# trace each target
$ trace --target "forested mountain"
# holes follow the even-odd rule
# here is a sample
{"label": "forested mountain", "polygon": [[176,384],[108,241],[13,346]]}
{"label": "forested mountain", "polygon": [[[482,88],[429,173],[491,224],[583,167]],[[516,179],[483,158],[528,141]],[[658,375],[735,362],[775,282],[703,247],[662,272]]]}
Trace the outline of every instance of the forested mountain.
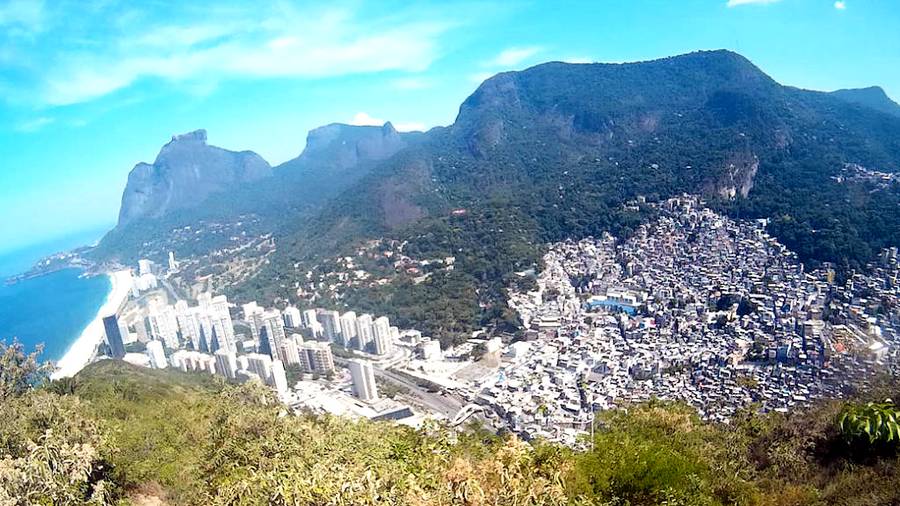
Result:
{"label": "forested mountain", "polygon": [[849,102],[868,107],[896,116],[900,116],[900,105],[890,99],[881,87],[875,86],[857,89],[848,89],[836,90],[831,94]]}
{"label": "forested mountain", "polygon": [[900,118],[848,101],[846,96],[797,89],[779,85],[742,56],[726,51],[708,51],[641,63],[615,64],[546,63],[520,72],[506,72],[488,79],[462,104],[454,125],[429,131],[420,142],[381,163],[361,181],[328,203],[324,211],[295,234],[282,240],[277,256],[241,296],[292,299],[288,286],[299,263],[342,251],[366,238],[389,237],[408,242],[408,250],[432,256],[456,255],[455,271],[419,285],[402,284],[344,300],[358,309],[387,312],[405,323],[417,323],[434,334],[463,333],[486,321],[502,318],[502,291],[512,272],[534,266],[540,257],[540,243],[608,232],[625,236],[646,217],[644,208],[622,205],[639,195],[651,200],[685,192],[705,194],[714,207],[740,218],[772,218],[770,230],[808,262],[830,261],[845,269],[860,267],[883,247],[900,244],[900,187],[872,178],[873,171],[895,174],[900,168]]}
{"label": "forested mountain", "polygon": [[[513,272],[537,266],[542,243],[608,232],[625,236],[648,215],[644,207],[623,205],[639,196],[651,201],[684,192],[704,194],[712,206],[737,218],[770,218],[769,230],[809,263],[832,262],[842,270],[861,267],[883,247],[900,244],[900,185],[888,175],[900,172],[900,117],[885,113],[890,101],[875,89],[816,92],[781,86],[742,56],[728,51],[705,51],[651,61],[621,64],[546,63],[523,71],[501,73],[485,81],[461,106],[454,124],[422,134],[399,134],[390,127],[354,127],[331,125],[312,131],[304,154],[274,170],[274,176],[209,197],[201,207],[113,231],[98,249],[100,257],[134,258],[142,241],[180,225],[212,220],[239,221],[253,232],[274,233],[277,251],[263,270],[231,294],[246,299],[293,301],[292,282],[324,257],[348,253],[364,240],[384,237],[404,242],[409,251],[424,256],[456,256],[455,270],[413,286],[402,278],[373,292],[346,295],[342,302],[364,310],[380,311],[436,335],[462,335],[483,322],[504,320],[503,290],[513,279]],[[180,254],[193,254],[191,246],[181,245]]]}

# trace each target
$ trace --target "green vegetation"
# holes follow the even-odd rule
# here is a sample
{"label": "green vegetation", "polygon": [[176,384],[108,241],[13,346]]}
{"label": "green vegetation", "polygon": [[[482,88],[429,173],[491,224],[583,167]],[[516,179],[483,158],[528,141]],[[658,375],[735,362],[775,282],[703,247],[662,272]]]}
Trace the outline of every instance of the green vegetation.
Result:
{"label": "green vegetation", "polygon": [[[900,499],[900,457],[895,446],[869,447],[870,439],[848,445],[845,428],[864,420],[888,420],[894,405],[824,403],[813,409],[784,415],[741,413],[728,426],[703,423],[690,407],[655,401],[599,414],[594,441],[585,440],[586,449],[577,451],[538,441],[528,444],[511,437],[496,436],[475,425],[458,434],[434,423],[417,430],[384,422],[355,421],[327,416],[293,416],[275,401],[269,390],[256,384],[229,385],[206,375],[144,369],[109,360],[91,365],[73,379],[47,383],[34,357],[23,354],[20,347],[2,345],[2,377],[26,388],[9,388],[0,410],[0,501],[4,504],[143,504],[158,500],[161,504],[300,505],[585,505],[829,505],[896,504]],[[895,385],[882,390],[900,393]]]}
{"label": "green vegetation", "polygon": [[871,402],[860,405],[847,405],[842,411],[839,418],[839,426],[841,431],[848,440],[852,441],[865,438],[872,445],[877,444],[895,445],[900,443],[900,409],[891,400],[880,403]]}

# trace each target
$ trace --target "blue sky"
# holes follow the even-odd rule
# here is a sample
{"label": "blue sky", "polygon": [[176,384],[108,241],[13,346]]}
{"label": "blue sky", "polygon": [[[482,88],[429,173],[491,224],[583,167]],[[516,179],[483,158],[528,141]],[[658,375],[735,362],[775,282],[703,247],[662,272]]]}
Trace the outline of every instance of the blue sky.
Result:
{"label": "blue sky", "polygon": [[0,252],[75,232],[113,225],[128,172],[138,161],[151,161],[172,134],[206,127],[210,143],[230,149],[253,149],[274,165],[300,154],[308,129],[331,122],[375,123],[390,119],[399,129],[419,129],[452,123],[460,103],[484,79],[499,71],[524,68],[547,60],[617,62],[649,59],[703,49],[727,48],[739,51],[783,84],[823,90],[879,84],[895,99],[900,97],[900,8],[891,0],[683,0],[467,2],[361,2],[246,2],[74,0],[0,0]]}

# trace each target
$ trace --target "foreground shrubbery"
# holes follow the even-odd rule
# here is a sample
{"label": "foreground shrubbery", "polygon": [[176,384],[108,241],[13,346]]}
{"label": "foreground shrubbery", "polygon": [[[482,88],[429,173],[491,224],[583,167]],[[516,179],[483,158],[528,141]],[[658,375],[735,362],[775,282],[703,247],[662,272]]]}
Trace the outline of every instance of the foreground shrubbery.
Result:
{"label": "foreground shrubbery", "polygon": [[[333,417],[291,416],[274,401],[267,389],[253,385],[231,386],[206,376],[145,370],[120,363],[104,362],[92,365],[74,379],[40,388],[12,389],[0,407],[0,504],[97,504],[124,503],[151,498],[170,504],[425,505],[504,505],[775,504],[900,504],[900,467],[895,447],[862,452],[857,441],[847,441],[836,422],[843,405],[834,402],[805,413],[760,416],[745,412],[728,427],[704,424],[689,407],[653,402],[600,415],[592,450],[576,452],[557,446],[494,436],[475,428],[457,436],[435,424],[419,431],[387,423],[355,422]],[[39,376],[25,376],[24,384],[32,384]]]}

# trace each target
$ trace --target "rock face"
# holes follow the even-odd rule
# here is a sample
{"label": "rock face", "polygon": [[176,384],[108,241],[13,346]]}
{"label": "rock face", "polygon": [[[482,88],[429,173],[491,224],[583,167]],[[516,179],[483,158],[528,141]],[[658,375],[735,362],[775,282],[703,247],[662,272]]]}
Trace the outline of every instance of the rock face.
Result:
{"label": "rock face", "polygon": [[158,218],[172,211],[198,205],[213,193],[223,191],[234,185],[251,182],[270,176],[272,171],[268,163],[257,154],[249,151],[235,152],[208,145],[205,129],[174,136],[172,140],[164,146],[152,164],[139,163],[131,171],[123,194],[118,223],[121,227],[143,218]]}
{"label": "rock face", "polygon": [[366,163],[386,159],[407,146],[407,140],[412,134],[402,134],[397,132],[391,123],[387,122],[382,126],[358,126],[336,123],[329,124],[312,130],[308,133],[306,146],[300,156],[277,167],[276,172],[288,171],[300,169],[321,171],[325,170],[344,171]]}

